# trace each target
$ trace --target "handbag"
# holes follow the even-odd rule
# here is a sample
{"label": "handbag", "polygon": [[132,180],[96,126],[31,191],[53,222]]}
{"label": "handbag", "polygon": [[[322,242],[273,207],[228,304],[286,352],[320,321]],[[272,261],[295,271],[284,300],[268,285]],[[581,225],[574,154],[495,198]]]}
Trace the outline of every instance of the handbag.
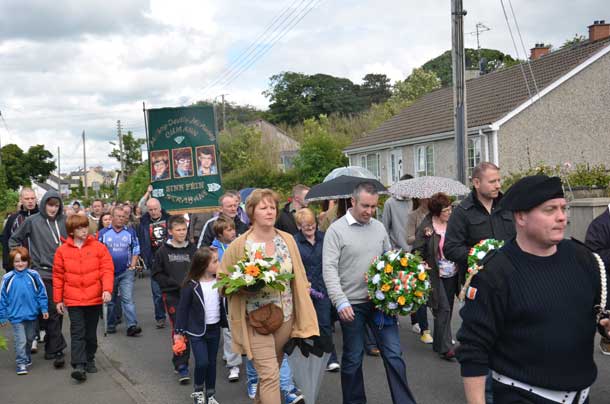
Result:
{"label": "handbag", "polygon": [[282,309],[273,303],[268,303],[255,310],[248,313],[247,321],[249,325],[262,335],[267,335],[273,333],[283,325],[284,317]]}

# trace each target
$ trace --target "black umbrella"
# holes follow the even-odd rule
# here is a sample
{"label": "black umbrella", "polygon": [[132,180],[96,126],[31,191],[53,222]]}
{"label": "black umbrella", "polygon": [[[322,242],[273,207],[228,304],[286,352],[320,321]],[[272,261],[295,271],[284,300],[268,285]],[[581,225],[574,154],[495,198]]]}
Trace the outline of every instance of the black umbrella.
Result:
{"label": "black umbrella", "polygon": [[360,177],[348,176],[340,176],[333,179],[314,186],[310,189],[305,198],[305,201],[310,202],[315,201],[339,199],[351,197],[353,191],[357,185],[363,182],[370,182],[374,184],[379,193],[387,193],[385,186],[375,179],[369,179]]}

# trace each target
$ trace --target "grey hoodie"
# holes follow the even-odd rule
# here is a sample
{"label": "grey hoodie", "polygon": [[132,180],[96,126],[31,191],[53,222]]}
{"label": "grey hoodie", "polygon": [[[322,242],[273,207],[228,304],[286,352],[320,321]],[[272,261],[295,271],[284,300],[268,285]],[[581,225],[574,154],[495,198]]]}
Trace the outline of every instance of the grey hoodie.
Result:
{"label": "grey hoodie", "polygon": [[[52,279],[52,273],[53,259],[57,249],[62,242],[62,238],[66,240],[67,236],[65,221],[65,217],[63,213],[63,203],[58,192],[53,190],[48,190],[42,198],[39,205],[40,209],[39,213],[33,215],[27,218],[24,222],[11,237],[9,241],[9,247],[12,248],[23,245],[29,236],[29,251],[32,262],[31,267],[38,270],[43,279]],[[56,198],[60,202],[57,214],[54,219],[48,218],[46,211],[46,203],[51,198]]]}

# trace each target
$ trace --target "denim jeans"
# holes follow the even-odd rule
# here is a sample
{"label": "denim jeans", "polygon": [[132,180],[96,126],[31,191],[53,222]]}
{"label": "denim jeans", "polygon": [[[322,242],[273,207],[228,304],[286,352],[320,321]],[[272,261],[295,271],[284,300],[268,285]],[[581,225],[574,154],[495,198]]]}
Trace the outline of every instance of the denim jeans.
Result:
{"label": "denim jeans", "polygon": [[[293,380],[292,373],[286,355],[284,355],[280,369],[280,390],[285,393],[292,391],[295,387]],[[257,372],[251,360],[246,358],[246,369],[247,379],[249,383],[258,383],[258,377]]]}
{"label": "denim jeans", "polygon": [[194,387],[195,391],[202,391],[205,383],[206,395],[208,396],[214,395],[215,391],[216,375],[216,365],[220,339],[220,328],[218,324],[208,325],[205,334],[201,337],[188,336],[195,362],[194,379]]}
{"label": "denim jeans", "polygon": [[416,321],[419,325],[422,333],[423,333],[423,331],[429,330],[429,326],[427,312],[427,305],[423,305],[416,311],[415,315]]}
{"label": "denim jeans", "polygon": [[19,323],[12,323],[14,338],[16,358],[16,365],[25,365],[31,362],[31,348],[35,335],[36,326],[37,320],[26,320]]}
{"label": "denim jeans", "polygon": [[[355,317],[352,322],[341,322],[343,333],[343,350],[341,368],[341,380],[343,399],[343,404],[366,404],[362,366],[364,351],[364,342],[365,328],[368,324],[374,335],[386,370],[386,375],[392,398],[393,404],[415,404],[415,400],[408,386],[406,371],[406,364],[403,358],[400,342],[398,324],[386,324],[380,328],[374,321],[374,312],[371,302],[352,305]],[[385,401],[378,398],[374,402]]]}
{"label": "denim jeans", "polygon": [[163,301],[161,289],[157,281],[155,281],[151,276],[151,288],[153,301],[154,309],[155,320],[164,320],[166,317],[166,313]]}
{"label": "denim jeans", "polygon": [[[312,299],[318,320],[320,335],[325,336],[333,336],[332,323],[332,310],[335,310],[329,298],[325,297],[321,299]],[[335,347],[333,341],[333,347],[328,363],[337,363],[337,356]]]}
{"label": "denim jeans", "polygon": [[115,276],[112,299],[108,304],[108,329],[115,329],[117,316],[115,310],[117,299],[120,298],[120,300],[124,316],[127,322],[127,326],[129,327],[137,325],[136,311],[133,299],[134,278],[135,274],[135,270],[127,270]]}

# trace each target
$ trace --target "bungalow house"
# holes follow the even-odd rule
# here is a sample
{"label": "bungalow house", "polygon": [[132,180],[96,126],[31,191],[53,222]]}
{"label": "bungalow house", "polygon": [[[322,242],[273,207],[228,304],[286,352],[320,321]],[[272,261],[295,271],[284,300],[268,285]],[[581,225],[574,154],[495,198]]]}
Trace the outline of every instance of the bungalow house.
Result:
{"label": "bungalow house", "polygon": [[[533,48],[530,62],[497,71],[466,81],[468,151],[467,162],[469,170],[481,161],[491,161],[500,166],[504,173],[517,172],[543,163],[555,165],[563,162],[598,164],[609,164],[610,145],[610,24],[597,20],[589,29],[589,40],[552,52],[542,44]],[[456,177],[456,164],[453,113],[453,94],[451,88],[442,88],[427,94],[363,137],[357,140],[344,150],[352,164],[367,168],[386,184],[394,183],[404,172],[416,176],[430,175]]]}
{"label": "bungalow house", "polygon": [[258,129],[262,134],[262,143],[269,146],[277,155],[276,160],[279,168],[283,171],[292,168],[294,158],[298,152],[301,144],[289,136],[278,127],[263,119],[258,119],[248,124],[248,125]]}

